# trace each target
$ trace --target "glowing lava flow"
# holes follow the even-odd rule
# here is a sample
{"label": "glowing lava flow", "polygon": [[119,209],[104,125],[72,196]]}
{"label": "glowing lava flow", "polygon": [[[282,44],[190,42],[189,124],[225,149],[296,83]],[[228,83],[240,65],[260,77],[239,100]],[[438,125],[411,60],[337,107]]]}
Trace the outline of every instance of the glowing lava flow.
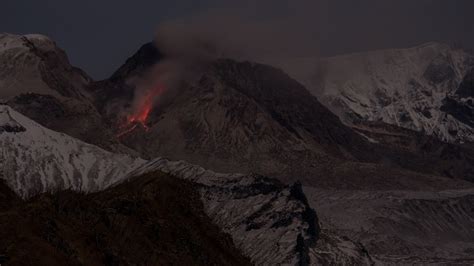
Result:
{"label": "glowing lava flow", "polygon": [[164,87],[160,85],[148,91],[139,99],[139,102],[133,113],[127,116],[125,123],[120,127],[120,132],[116,137],[121,137],[128,134],[134,130],[140,125],[148,132],[149,128],[146,123],[150,113],[156,100],[156,98],[164,92]]}

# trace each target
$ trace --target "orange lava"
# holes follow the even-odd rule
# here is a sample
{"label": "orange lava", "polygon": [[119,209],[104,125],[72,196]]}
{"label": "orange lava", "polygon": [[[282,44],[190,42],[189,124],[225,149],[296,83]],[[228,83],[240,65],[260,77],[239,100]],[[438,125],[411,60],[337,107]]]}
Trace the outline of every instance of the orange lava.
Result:
{"label": "orange lava", "polygon": [[147,120],[155,102],[158,96],[160,96],[164,91],[164,86],[159,85],[149,90],[143,95],[139,99],[137,106],[132,114],[128,115],[124,124],[120,128],[120,132],[117,136],[119,138],[130,133],[135,130],[138,126],[142,126],[146,131],[150,130],[147,124]]}

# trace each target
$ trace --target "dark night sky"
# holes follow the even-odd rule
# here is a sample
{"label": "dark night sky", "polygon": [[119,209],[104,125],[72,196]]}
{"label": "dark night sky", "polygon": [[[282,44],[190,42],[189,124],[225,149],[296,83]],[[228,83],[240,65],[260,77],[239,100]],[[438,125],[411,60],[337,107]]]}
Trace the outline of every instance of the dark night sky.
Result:
{"label": "dark night sky", "polygon": [[295,43],[305,43],[307,47],[313,45],[322,55],[331,55],[382,48],[406,47],[429,41],[455,42],[468,48],[474,48],[474,1],[470,0],[326,0],[299,0],[293,1],[271,0],[202,0],[149,1],[143,0],[83,0],[79,1],[51,0],[3,0],[1,5],[0,32],[24,34],[29,33],[40,33],[50,36],[68,53],[72,63],[84,69],[95,78],[104,78],[112,72],[142,44],[152,39],[156,28],[161,22],[206,14],[210,10],[241,17],[247,23],[256,23],[277,21],[282,22],[298,33],[301,38],[293,37]]}

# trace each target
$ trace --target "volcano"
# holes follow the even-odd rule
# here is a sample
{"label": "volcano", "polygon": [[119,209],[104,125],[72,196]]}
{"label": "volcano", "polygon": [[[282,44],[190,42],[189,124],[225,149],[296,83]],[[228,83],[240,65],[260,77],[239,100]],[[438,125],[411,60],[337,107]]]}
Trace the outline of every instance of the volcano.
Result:
{"label": "volcano", "polygon": [[[184,85],[156,112],[149,112],[146,133],[138,130],[121,138],[122,142],[146,157],[164,156],[173,160],[184,160],[221,172],[252,172],[278,178],[285,183],[301,182],[312,207],[324,206],[322,221],[326,221],[334,231],[358,240],[382,261],[389,262],[393,257],[404,258],[397,262],[406,263],[414,256],[421,257],[420,261],[448,261],[452,258],[467,258],[462,249],[470,250],[471,244],[459,245],[466,238],[452,231],[452,225],[466,227],[466,219],[449,210],[444,213],[435,210],[459,201],[466,217],[474,215],[467,206],[472,203],[472,187],[474,158],[474,152],[469,146],[446,143],[434,137],[393,125],[357,127],[346,125],[301,84],[281,70],[271,66],[250,62],[241,62],[230,59],[220,59],[210,63],[196,79]],[[115,114],[134,101],[129,95],[135,89],[123,81],[142,76],[151,62],[160,62],[147,44],[110,79],[92,85],[102,100],[97,105],[112,124],[116,119]],[[443,215],[457,217],[455,222],[445,223],[437,234],[446,235],[445,241],[450,248],[442,249],[435,238],[419,237],[425,241],[412,241],[411,235],[426,235],[433,229],[416,226],[443,219]],[[396,201],[391,200],[392,191],[403,191],[396,195]],[[424,215],[429,209],[439,214],[432,216]],[[396,227],[402,216],[403,220],[404,227]],[[328,202],[335,191],[340,191],[337,196]],[[358,219],[354,226],[346,222]],[[434,258],[441,253],[443,258]],[[327,254],[334,253],[329,248]],[[385,224],[378,223],[382,218]]]}
{"label": "volcano", "polygon": [[[5,39],[14,41],[0,51],[0,76],[0,83],[21,88],[0,112],[0,177],[5,183],[0,183],[0,228],[0,262],[14,263],[26,259],[58,259],[58,264],[96,262],[108,264],[146,264],[163,258],[173,264],[257,264],[287,265],[460,264],[472,264],[474,204],[474,152],[468,145],[449,143],[410,129],[388,124],[345,124],[301,84],[283,71],[273,66],[231,59],[218,59],[207,63],[192,80],[186,80],[175,90],[157,83],[147,87],[130,81],[143,79],[164,56],[151,44],[145,45],[108,79],[94,82],[81,71],[64,63],[59,49],[38,36],[9,36]],[[443,103],[452,117],[471,123],[472,74],[467,74],[452,99],[463,101]],[[449,75],[449,68],[431,67],[426,76],[434,83]],[[27,81],[37,85],[33,91],[27,92]]]}

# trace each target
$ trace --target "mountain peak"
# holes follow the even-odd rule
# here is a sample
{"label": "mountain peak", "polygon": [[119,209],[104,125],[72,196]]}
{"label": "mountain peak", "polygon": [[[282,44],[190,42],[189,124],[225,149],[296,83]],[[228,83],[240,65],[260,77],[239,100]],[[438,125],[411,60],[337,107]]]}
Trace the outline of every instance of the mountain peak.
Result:
{"label": "mountain peak", "polygon": [[27,47],[23,44],[25,44],[25,39],[22,39],[23,36],[6,33],[0,33],[0,52],[4,52],[4,51],[16,48],[20,48]]}
{"label": "mountain peak", "polygon": [[56,43],[46,36],[37,34],[23,35],[17,35],[5,33],[0,34],[0,80],[2,80],[2,89],[0,94],[0,98],[7,99],[26,93],[31,92],[66,97],[77,96],[82,93],[80,88],[90,82],[90,78],[84,73],[71,65],[65,52],[56,45]]}
{"label": "mountain peak", "polygon": [[132,56],[128,58],[124,65],[123,65],[112,75],[111,80],[127,79],[126,78],[142,72],[160,60],[164,56],[157,48],[154,43],[150,42],[141,46],[139,50]]}
{"label": "mountain peak", "polygon": [[34,47],[43,51],[54,50],[58,48],[55,42],[50,38],[44,35],[39,34],[35,34],[19,35],[7,33],[0,33],[0,53],[12,49],[26,49],[28,50]]}

